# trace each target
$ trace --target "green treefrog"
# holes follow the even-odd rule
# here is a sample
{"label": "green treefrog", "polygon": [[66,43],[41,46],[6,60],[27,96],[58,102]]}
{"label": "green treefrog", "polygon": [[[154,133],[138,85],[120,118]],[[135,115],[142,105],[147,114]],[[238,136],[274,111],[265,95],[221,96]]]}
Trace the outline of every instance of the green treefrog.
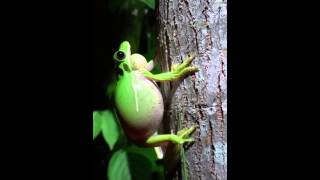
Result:
{"label": "green treefrog", "polygon": [[176,134],[156,134],[158,128],[162,120],[164,111],[164,106],[163,99],[156,82],[177,80],[177,79],[198,71],[196,67],[189,66],[195,56],[191,56],[178,65],[174,65],[170,72],[155,74],[150,72],[153,68],[153,62],[152,60],[148,63],[144,56],[137,54],[131,54],[130,45],[128,41],[125,41],[120,44],[119,50],[115,52],[113,58],[117,61],[118,75],[113,95],[115,104],[116,113],[120,121],[120,123],[127,137],[135,143],[139,145],[153,147],[159,146],[159,144],[170,142],[180,144],[193,141],[193,139],[188,137],[196,128],[195,126],[181,130]]}

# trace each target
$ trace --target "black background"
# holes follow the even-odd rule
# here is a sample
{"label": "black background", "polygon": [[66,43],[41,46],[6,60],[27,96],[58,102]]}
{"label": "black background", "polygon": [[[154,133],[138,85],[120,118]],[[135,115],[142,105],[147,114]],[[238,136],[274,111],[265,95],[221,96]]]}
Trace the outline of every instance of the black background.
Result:
{"label": "black background", "polygon": [[[106,85],[111,82],[111,77],[112,73],[115,73],[113,57],[113,53],[117,50],[120,44],[119,38],[121,35],[121,29],[125,28],[125,23],[126,19],[119,17],[108,11],[108,5],[107,1],[101,0],[94,0],[93,3],[93,7],[92,11],[93,15],[92,20],[92,26],[90,27],[93,31],[91,35],[92,35],[92,42],[91,46],[93,54],[92,53],[93,63],[92,69],[93,73],[93,94],[92,92],[93,99],[92,110],[102,110],[107,108],[111,108],[112,104],[107,100],[106,95]],[[93,180],[107,180],[107,166],[110,159],[110,150],[104,141],[103,137],[99,135],[93,144]]]}

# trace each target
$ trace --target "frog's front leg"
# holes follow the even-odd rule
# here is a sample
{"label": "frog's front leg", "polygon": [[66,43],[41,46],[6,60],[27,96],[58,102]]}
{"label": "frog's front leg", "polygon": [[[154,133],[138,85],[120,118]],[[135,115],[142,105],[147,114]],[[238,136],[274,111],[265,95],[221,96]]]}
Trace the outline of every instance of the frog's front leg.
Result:
{"label": "frog's front leg", "polygon": [[146,142],[147,144],[152,146],[153,144],[156,145],[160,143],[169,142],[171,142],[177,144],[182,144],[188,142],[190,142],[195,141],[191,138],[189,138],[189,134],[190,135],[194,132],[197,127],[198,126],[194,125],[193,126],[189,128],[183,129],[177,132],[177,134],[166,134],[154,135],[148,138]]}
{"label": "frog's front leg", "polygon": [[192,55],[189,57],[180,64],[177,64],[173,65],[170,72],[168,72],[157,74],[153,74],[147,70],[143,69],[142,71],[145,77],[146,77],[155,81],[169,81],[178,79],[189,74],[191,74],[198,71],[198,68],[191,66],[189,66],[194,59],[196,55]]}

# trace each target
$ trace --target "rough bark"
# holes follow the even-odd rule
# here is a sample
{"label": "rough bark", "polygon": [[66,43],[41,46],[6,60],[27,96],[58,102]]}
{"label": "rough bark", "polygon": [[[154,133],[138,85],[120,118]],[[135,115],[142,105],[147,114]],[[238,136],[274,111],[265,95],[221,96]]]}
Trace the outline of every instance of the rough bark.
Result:
{"label": "rough bark", "polygon": [[161,90],[164,95],[166,110],[164,120],[164,131],[168,131],[172,130],[176,133],[178,129],[189,127],[193,124],[197,124],[200,126],[193,135],[196,141],[185,153],[187,164],[186,166],[188,179],[227,179],[227,74],[227,58],[226,54],[227,50],[227,2],[222,0],[201,0],[197,1],[191,0],[159,0],[158,5],[158,19],[159,29],[158,40],[159,44],[158,51],[155,61],[159,64],[162,71],[169,71],[172,65],[179,63],[191,53],[196,53],[197,57],[192,64],[201,70],[195,74],[189,77],[180,82],[162,83]]}

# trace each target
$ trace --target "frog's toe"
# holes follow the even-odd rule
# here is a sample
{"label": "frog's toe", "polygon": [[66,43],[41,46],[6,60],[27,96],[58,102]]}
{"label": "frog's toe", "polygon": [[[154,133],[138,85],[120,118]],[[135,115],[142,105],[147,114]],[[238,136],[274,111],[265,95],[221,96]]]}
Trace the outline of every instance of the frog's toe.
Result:
{"label": "frog's toe", "polygon": [[178,131],[177,134],[179,137],[184,138],[188,137],[190,135],[195,131],[198,126],[199,125],[194,125],[189,128],[185,128],[181,130]]}
{"label": "frog's toe", "polygon": [[189,57],[184,60],[184,64],[188,65],[195,59],[196,55],[195,54],[191,54]]}
{"label": "frog's toe", "polygon": [[192,55],[188,57],[184,60],[183,61],[181,64],[174,64],[171,69],[172,72],[179,73],[182,71],[183,71],[187,68],[190,67],[191,62],[195,59],[196,55],[195,57],[195,54],[192,54]]}
{"label": "frog's toe", "polygon": [[190,66],[185,68],[181,71],[186,71],[186,74],[190,74],[196,72],[200,71],[199,70],[198,68],[193,66]]}
{"label": "frog's toe", "polygon": [[195,140],[192,138],[185,138],[187,139],[182,138],[181,139],[181,140],[177,143],[182,144],[190,142],[193,142]]}
{"label": "frog's toe", "polygon": [[179,64],[173,64],[171,68],[171,71],[174,72],[176,71],[179,66]]}

